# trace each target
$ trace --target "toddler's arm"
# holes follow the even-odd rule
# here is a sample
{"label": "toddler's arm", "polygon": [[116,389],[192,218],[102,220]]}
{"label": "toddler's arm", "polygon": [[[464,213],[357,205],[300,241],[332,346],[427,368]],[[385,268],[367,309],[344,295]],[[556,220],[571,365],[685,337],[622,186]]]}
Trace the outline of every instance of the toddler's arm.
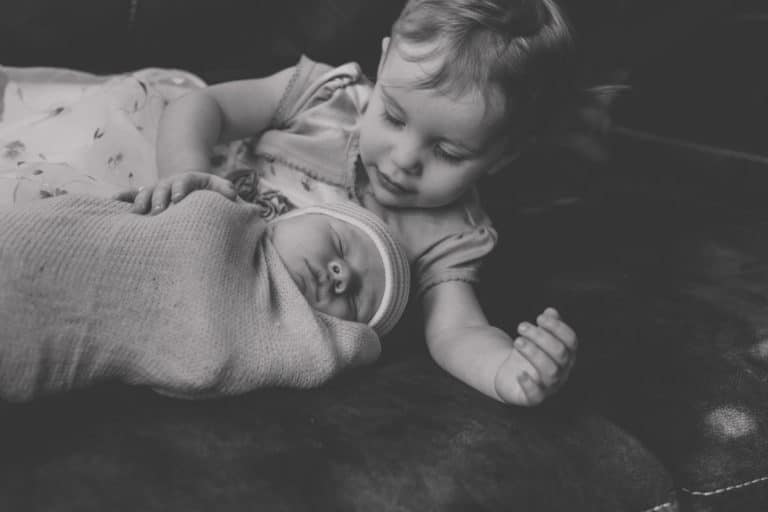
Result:
{"label": "toddler's arm", "polygon": [[116,195],[118,199],[133,202],[135,213],[158,213],[166,209],[171,203],[179,201],[194,190],[204,189],[216,191],[232,199],[236,198],[236,191],[227,180],[210,174],[210,156],[213,148],[217,143],[260,134],[269,127],[295,68],[288,68],[270,76],[263,78],[222,83],[191,92],[171,102],[164,111],[160,120],[157,138],[157,163],[159,179],[157,183],[142,190],[129,190]]}
{"label": "toddler's arm", "polygon": [[270,76],[262,78],[221,83],[188,93],[172,102],[167,106],[160,120],[157,139],[157,161],[160,178],[190,171],[208,172],[210,168],[209,156],[214,145],[221,142],[259,134],[269,127],[279,103],[295,68],[288,68]]}
{"label": "toddler's arm", "polygon": [[437,285],[426,292],[423,299],[426,338],[430,353],[439,365],[454,376],[487,395],[503,402],[519,405],[536,405],[558,389],[566,380],[573,364],[578,339],[572,329],[560,319],[558,312],[550,307],[537,318],[536,325],[524,321],[518,328],[518,335],[514,340],[504,332],[488,323],[471,285],[461,281],[451,281]]}

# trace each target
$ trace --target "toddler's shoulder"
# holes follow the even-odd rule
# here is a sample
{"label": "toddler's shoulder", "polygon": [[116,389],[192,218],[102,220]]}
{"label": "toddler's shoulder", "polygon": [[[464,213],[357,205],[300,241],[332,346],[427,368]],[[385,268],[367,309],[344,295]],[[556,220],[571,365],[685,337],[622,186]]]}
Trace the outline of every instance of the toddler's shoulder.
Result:
{"label": "toddler's shoulder", "polygon": [[303,55],[297,64],[277,110],[275,121],[278,126],[288,124],[302,113],[320,107],[356,116],[364,110],[372,84],[363,73],[361,67],[356,62],[349,62],[336,67],[315,61]]}
{"label": "toddler's shoulder", "polygon": [[[364,201],[366,206],[380,214],[387,222],[393,230],[403,238],[403,242],[411,248],[420,246],[426,248],[443,239],[455,237],[460,238],[474,232],[482,234],[486,233],[495,239],[495,232],[490,218],[483,208],[476,190],[471,189],[467,194],[450,204],[435,208],[404,208],[392,209],[380,206],[367,195]],[[415,251],[417,256],[421,251]]]}
{"label": "toddler's shoulder", "polygon": [[365,205],[380,215],[404,245],[414,271],[417,293],[421,293],[427,289],[441,282],[455,280],[474,282],[478,281],[480,262],[496,245],[497,235],[490,218],[485,212],[480,204],[478,194],[472,190],[466,196],[451,204],[437,208],[388,209],[369,204]]}

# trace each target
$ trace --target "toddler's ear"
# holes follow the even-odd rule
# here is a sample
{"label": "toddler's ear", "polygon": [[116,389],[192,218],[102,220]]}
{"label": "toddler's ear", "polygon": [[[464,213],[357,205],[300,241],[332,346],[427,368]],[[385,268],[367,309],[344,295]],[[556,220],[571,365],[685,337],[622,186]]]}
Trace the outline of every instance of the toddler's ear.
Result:
{"label": "toddler's ear", "polygon": [[384,61],[385,61],[390,42],[391,38],[387,36],[382,39],[382,49],[377,71],[377,75],[380,75],[383,67]]}

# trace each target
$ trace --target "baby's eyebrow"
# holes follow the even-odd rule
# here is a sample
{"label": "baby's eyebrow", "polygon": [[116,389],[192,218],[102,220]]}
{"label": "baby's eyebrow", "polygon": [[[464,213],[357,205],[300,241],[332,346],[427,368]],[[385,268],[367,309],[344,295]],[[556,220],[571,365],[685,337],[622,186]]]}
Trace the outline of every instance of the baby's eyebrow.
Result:
{"label": "baby's eyebrow", "polygon": [[[375,313],[378,303],[377,291],[370,283],[363,274],[358,275],[359,280],[355,292],[358,302],[358,320],[363,311],[365,314],[365,322],[369,321]],[[361,250],[359,245],[360,241],[356,236],[369,237],[357,228],[353,228],[353,231],[349,231],[344,234],[345,240],[349,249],[349,253],[344,256],[349,259],[354,251],[355,257],[359,259]],[[380,258],[377,250],[374,257]],[[357,235],[352,238],[351,233]],[[376,259],[377,265],[380,260]],[[367,268],[364,270],[368,271],[371,269]]]}
{"label": "baby's eyebrow", "polygon": [[333,244],[335,248],[341,250],[340,244],[341,245],[343,245],[343,242],[342,237],[338,230],[332,225],[334,224],[329,224],[330,230],[331,230],[333,234],[335,239]]}
{"label": "baby's eyebrow", "polygon": [[[347,248],[343,251],[343,258],[349,264],[351,264],[351,260],[357,248],[359,240],[355,237],[361,235],[365,237],[369,236],[358,229],[345,224],[345,229],[338,230],[332,223],[330,227],[337,239],[339,244]],[[358,281],[357,286],[354,293],[357,298],[357,302],[355,320],[360,321],[361,303],[360,299],[365,297],[363,291],[369,287],[365,283],[365,276],[358,273],[357,277]],[[374,315],[370,311],[365,311],[366,315]],[[350,236],[350,233],[355,233],[357,236]],[[370,310],[370,304],[366,304],[368,310]],[[349,231],[350,228],[355,231]]]}

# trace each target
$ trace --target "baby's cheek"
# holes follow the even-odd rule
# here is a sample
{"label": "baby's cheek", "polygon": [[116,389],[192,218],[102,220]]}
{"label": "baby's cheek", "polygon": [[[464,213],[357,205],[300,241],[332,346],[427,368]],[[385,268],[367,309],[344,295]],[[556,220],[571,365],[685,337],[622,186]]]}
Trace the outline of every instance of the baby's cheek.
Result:
{"label": "baby's cheek", "polygon": [[[353,313],[347,305],[345,301],[341,299],[337,299],[332,301],[313,305],[313,308],[336,318],[352,321],[359,321],[354,317]],[[311,305],[312,301],[308,299]]]}

